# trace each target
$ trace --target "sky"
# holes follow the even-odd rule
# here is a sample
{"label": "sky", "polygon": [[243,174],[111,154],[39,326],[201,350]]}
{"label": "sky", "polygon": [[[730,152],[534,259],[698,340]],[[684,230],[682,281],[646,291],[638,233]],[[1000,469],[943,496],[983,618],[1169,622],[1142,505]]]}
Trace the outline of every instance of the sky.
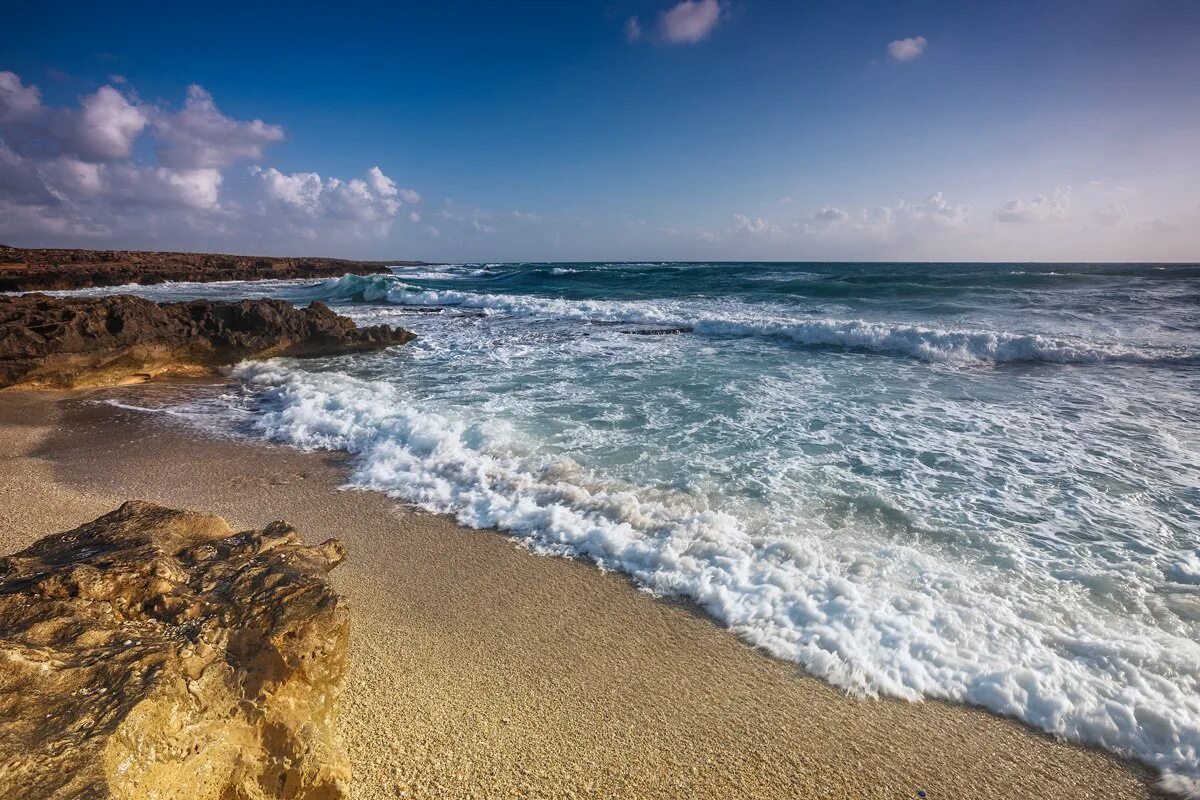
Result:
{"label": "sky", "polygon": [[0,18],[0,242],[12,245],[183,250],[463,262],[645,260],[1200,261],[1200,3],[1190,0],[1107,0],[1032,2],[697,0],[288,4],[114,4],[5,0]]}

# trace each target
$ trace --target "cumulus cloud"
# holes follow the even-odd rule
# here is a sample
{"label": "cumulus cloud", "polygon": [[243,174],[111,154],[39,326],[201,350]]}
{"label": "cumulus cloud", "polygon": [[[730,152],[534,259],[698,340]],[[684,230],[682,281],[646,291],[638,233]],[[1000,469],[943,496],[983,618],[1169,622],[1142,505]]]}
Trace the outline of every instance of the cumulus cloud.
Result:
{"label": "cumulus cloud", "polygon": [[[313,237],[320,233],[366,236],[385,235],[403,206],[421,202],[419,193],[399,186],[377,166],[349,181],[308,172],[285,173],[260,166],[225,174],[236,161],[260,161],[267,146],[284,138],[283,128],[256,119],[245,121],[225,116],[202,86],[190,86],[182,109],[173,111],[139,101],[135,93],[106,85],[80,98],[76,106],[46,107],[38,87],[24,84],[16,73],[0,71],[0,236],[28,238],[35,234],[87,238],[120,235],[142,239],[182,232],[253,239],[266,232]],[[135,147],[143,135],[152,140],[153,148]]]}
{"label": "cumulus cloud", "polygon": [[722,8],[718,0],[681,0],[683,1],[661,14],[659,21],[659,32],[663,41],[673,44],[695,43],[706,39],[715,28],[722,18]]}
{"label": "cumulus cloud", "polygon": [[934,237],[965,228],[970,219],[972,208],[969,204],[950,202],[940,190],[917,202],[900,200],[893,206],[883,206],[853,211],[831,206],[823,207],[813,213],[810,221],[798,223],[798,233],[823,241],[885,242],[907,237]]}
{"label": "cumulus cloud", "polygon": [[22,155],[52,156],[65,153],[93,161],[105,161],[130,157],[133,143],[149,123],[150,109],[130,99],[111,86],[102,86],[95,92],[82,98],[78,109],[53,109],[42,105],[40,90],[35,86],[26,86],[14,72],[0,72],[0,134],[8,145]]}
{"label": "cumulus cloud", "polygon": [[68,156],[62,156],[42,162],[36,169],[44,185],[58,196],[63,198],[99,196],[107,190],[106,168],[104,164],[84,161]]}
{"label": "cumulus cloud", "polygon": [[150,122],[146,108],[131,102],[112,86],[103,86],[94,93],[82,98],[80,112],[71,116],[73,122],[71,135],[68,139],[70,149],[83,157],[98,161],[104,161],[127,158],[131,155],[134,140],[139,136]]}
{"label": "cumulus cloud", "polygon": [[219,111],[210,93],[200,86],[192,84],[188,89],[184,108],[177,113],[160,115],[155,121],[155,132],[158,143],[157,153],[160,163],[167,167],[182,169],[223,168],[239,160],[261,159],[264,146],[284,139],[282,126],[268,125],[258,118],[251,121],[237,121],[226,116]]}
{"label": "cumulus cloud", "polygon": [[734,214],[735,221],[734,232],[738,234],[756,236],[771,233],[776,233],[780,232],[780,227],[769,223],[761,217],[751,218],[741,214]]}
{"label": "cumulus cloud", "polygon": [[1028,199],[1019,198],[1010,200],[994,213],[995,219],[1001,222],[1012,223],[1040,223],[1062,221],[1070,215],[1071,206],[1070,187],[1057,188],[1048,196],[1040,194]]}
{"label": "cumulus cloud", "polygon": [[938,191],[926,198],[924,202],[912,204],[902,202],[898,203],[895,216],[918,222],[928,222],[941,227],[961,227],[969,220],[972,209],[970,204],[951,203],[944,196],[942,192]]}
{"label": "cumulus cloud", "polygon": [[219,170],[211,168],[187,170],[176,170],[163,167],[143,167],[127,164],[102,165],[99,179],[107,184],[104,191],[115,201],[133,205],[173,206],[181,209],[202,210],[213,210],[218,208],[219,192],[223,178]]}
{"label": "cumulus cloud", "polygon": [[403,204],[419,202],[419,194],[409,189],[401,189],[377,167],[371,167],[363,178],[357,178],[346,181],[333,177],[325,179],[315,172],[285,174],[274,168],[252,170],[252,174],[258,179],[265,205],[284,209],[297,216],[312,219],[327,219],[367,223],[388,221],[397,216]]}
{"label": "cumulus cloud", "polygon": [[19,77],[15,73],[8,71],[0,71],[0,122],[27,118],[37,113],[41,107],[41,94],[36,86],[25,86]]}
{"label": "cumulus cloud", "polygon": [[894,60],[902,62],[912,61],[922,55],[928,42],[924,36],[917,36],[893,41],[888,44],[887,49],[889,56]]}

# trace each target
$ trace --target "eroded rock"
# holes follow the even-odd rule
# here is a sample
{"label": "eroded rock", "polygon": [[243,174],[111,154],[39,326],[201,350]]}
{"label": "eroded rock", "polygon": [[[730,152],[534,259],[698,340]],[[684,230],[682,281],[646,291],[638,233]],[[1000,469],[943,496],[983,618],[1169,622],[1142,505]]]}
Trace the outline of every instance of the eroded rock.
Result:
{"label": "eroded rock", "polygon": [[0,245],[0,291],[22,291],[70,289],[98,286],[117,286],[132,283],[147,285],[166,281],[185,282],[311,278],[337,278],[348,273],[360,274],[387,273],[389,266],[418,265],[424,263],[413,261],[370,262],[314,257],[288,258],[205,253],[19,248]]}
{"label": "eroded rock", "polygon": [[203,374],[246,358],[330,355],[377,349],[410,341],[414,336],[406,330],[383,325],[361,328],[317,301],[301,310],[281,300],[263,299],[228,302],[204,300],[160,304],[129,295],[98,297],[55,297],[39,294],[0,297],[0,388],[19,384],[33,388],[65,388],[137,382],[158,376]]}
{"label": "eroded rock", "polygon": [[129,501],[117,510],[75,530],[46,537],[20,553],[0,559],[0,798],[111,798],[123,800],[265,800],[272,797],[329,800],[345,797],[349,767],[333,729],[346,667],[348,613],[344,602],[329,586],[326,574],[343,560],[344,550],[335,539],[310,547],[284,522],[237,534],[219,517]]}

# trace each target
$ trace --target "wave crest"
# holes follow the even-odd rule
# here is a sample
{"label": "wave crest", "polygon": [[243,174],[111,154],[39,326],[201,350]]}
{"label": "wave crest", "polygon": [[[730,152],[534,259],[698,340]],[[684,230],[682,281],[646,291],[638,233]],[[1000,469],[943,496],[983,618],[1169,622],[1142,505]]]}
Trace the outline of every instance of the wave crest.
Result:
{"label": "wave crest", "polygon": [[1112,362],[1171,365],[1200,364],[1200,354],[1181,350],[1144,349],[1112,343],[1097,343],[1038,334],[980,330],[949,330],[912,324],[829,318],[788,318],[745,310],[745,316],[704,314],[664,301],[577,301],[543,297],[419,289],[391,275],[348,275],[318,284],[311,299],[351,302],[383,302],[400,305],[467,307],[489,314],[553,318],[568,321],[623,323],[687,328],[698,334],[719,337],[754,337],[778,339],[806,346],[833,347],[914,358],[927,362],[972,365],[1036,362],[1068,364],[1090,364]]}

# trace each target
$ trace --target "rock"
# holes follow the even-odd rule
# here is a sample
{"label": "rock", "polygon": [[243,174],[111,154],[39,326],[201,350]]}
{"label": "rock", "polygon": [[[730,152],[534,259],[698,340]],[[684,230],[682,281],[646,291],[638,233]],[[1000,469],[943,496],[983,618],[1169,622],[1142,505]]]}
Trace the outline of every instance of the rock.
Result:
{"label": "rock", "polygon": [[144,502],[127,502],[115,511],[74,530],[46,537],[20,553],[0,559],[0,798],[120,798],[124,800],[265,800],[269,798],[344,799],[350,767],[333,729],[346,667],[348,612],[344,602],[329,586],[326,574],[343,560],[344,550],[335,539],[310,547],[284,521],[236,535],[221,517],[168,509]]}
{"label": "rock", "polygon": [[280,258],[198,253],[120,251],[101,251],[70,249],[28,249],[0,245],[0,292],[26,291],[124,285],[129,283],[152,284],[167,281],[206,282],[216,281],[340,277],[348,273],[362,274],[387,273],[389,266],[422,265],[415,261],[363,262],[324,258]]}
{"label": "rock", "polygon": [[380,326],[361,328],[317,301],[300,310],[283,301],[266,299],[225,302],[203,300],[162,304],[127,295],[87,298],[56,298],[38,294],[0,297],[0,388],[17,385],[33,388],[64,388],[138,382],[155,376],[204,374],[246,358],[329,355],[377,349],[410,341],[414,335],[402,329]]}

